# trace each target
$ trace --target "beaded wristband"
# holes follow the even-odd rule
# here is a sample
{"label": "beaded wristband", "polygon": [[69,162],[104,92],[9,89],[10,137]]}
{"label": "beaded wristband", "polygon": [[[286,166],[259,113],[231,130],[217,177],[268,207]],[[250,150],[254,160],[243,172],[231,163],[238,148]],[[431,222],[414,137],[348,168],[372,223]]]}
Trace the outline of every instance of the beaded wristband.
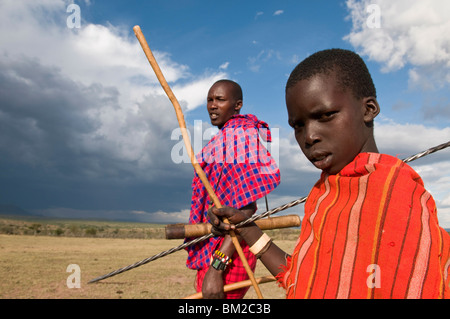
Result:
{"label": "beaded wristband", "polygon": [[231,263],[232,259],[220,251],[219,250],[215,250],[214,255],[221,259],[222,259],[222,261],[227,263],[227,264]]}
{"label": "beaded wristband", "polygon": [[232,259],[223,253],[218,250],[216,250],[213,255],[212,257],[211,266],[217,270],[225,270],[228,265],[232,262]]}

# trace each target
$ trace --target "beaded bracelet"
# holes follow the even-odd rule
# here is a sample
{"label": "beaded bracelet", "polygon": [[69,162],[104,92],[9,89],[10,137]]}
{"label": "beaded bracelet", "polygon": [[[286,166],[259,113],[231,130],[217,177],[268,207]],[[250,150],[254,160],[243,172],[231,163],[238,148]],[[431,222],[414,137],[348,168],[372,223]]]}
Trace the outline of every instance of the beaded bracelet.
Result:
{"label": "beaded bracelet", "polygon": [[232,262],[232,259],[223,253],[218,250],[216,250],[213,255],[212,258],[211,266],[217,270],[225,270],[228,265]]}

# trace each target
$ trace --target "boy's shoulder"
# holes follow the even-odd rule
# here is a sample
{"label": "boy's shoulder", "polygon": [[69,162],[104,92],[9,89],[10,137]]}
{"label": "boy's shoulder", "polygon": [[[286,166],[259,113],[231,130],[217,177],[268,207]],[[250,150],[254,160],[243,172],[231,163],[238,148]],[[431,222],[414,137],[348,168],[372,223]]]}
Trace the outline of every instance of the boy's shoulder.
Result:
{"label": "boy's shoulder", "polygon": [[382,153],[361,153],[356,156],[354,160],[345,167],[338,175],[353,177],[368,175],[369,174],[374,176],[368,182],[377,182],[378,179],[375,176],[386,177],[392,175],[392,178],[410,180],[423,186],[423,182],[419,174],[410,166],[397,157]]}

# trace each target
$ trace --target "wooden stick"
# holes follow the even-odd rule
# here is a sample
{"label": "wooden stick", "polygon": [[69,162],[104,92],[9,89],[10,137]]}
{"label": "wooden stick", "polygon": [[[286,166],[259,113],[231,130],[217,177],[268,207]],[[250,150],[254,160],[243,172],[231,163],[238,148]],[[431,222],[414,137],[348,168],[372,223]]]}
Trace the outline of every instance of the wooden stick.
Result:
{"label": "wooden stick", "polygon": [[[203,236],[211,233],[212,225],[208,223],[200,223],[198,224],[171,224],[166,226],[165,229],[166,239],[173,239],[194,238]],[[262,230],[279,229],[283,228],[296,227],[300,226],[301,221],[299,215],[284,215],[286,216],[273,217],[261,219],[255,221],[256,225]]]}
{"label": "wooden stick", "polygon": [[[252,285],[252,283],[250,280],[229,284],[224,286],[224,292],[226,292],[238,289],[247,287],[251,285]],[[256,283],[261,284],[276,281],[275,277],[273,276],[264,276],[266,277],[261,277],[256,279]],[[202,299],[203,297],[202,292],[198,292],[198,293],[193,294],[182,299]]]}
{"label": "wooden stick", "polygon": [[[207,178],[206,175],[197,161],[194,154],[187,131],[183,113],[180,105],[164,77],[142,32],[140,27],[137,24],[133,29],[135,34],[143,49],[145,54],[167,96],[168,96],[174,107],[185,145],[195,171],[201,180],[214,204],[217,208],[221,208],[222,206]],[[245,256],[234,231],[229,232],[236,250],[255,289],[259,298],[263,298],[260,290],[257,284],[252,271]],[[225,218],[224,222],[228,222]]]}

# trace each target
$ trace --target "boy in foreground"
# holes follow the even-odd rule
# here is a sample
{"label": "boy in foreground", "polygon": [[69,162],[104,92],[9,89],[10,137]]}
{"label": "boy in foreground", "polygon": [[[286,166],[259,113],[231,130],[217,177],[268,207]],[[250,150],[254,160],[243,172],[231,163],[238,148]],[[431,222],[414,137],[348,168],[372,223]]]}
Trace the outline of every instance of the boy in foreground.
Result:
{"label": "boy in foreground", "polygon": [[[297,142],[305,155],[322,173],[319,180],[312,189],[305,204],[305,213],[298,241],[292,255],[288,255],[277,246],[253,222],[235,231],[250,245],[250,251],[256,255],[286,290],[286,298],[450,298],[450,235],[439,227],[435,203],[432,197],[425,189],[421,178],[414,170],[397,158],[379,153],[374,139],[373,121],[380,111],[373,82],[364,62],[357,54],[347,50],[333,49],[318,52],[301,62],[292,72],[286,86],[286,102],[290,126],[294,129]],[[236,209],[225,207],[221,209],[212,208],[208,212],[215,231],[235,229],[234,225],[247,218]],[[217,216],[228,218],[231,224],[223,224]]]}

